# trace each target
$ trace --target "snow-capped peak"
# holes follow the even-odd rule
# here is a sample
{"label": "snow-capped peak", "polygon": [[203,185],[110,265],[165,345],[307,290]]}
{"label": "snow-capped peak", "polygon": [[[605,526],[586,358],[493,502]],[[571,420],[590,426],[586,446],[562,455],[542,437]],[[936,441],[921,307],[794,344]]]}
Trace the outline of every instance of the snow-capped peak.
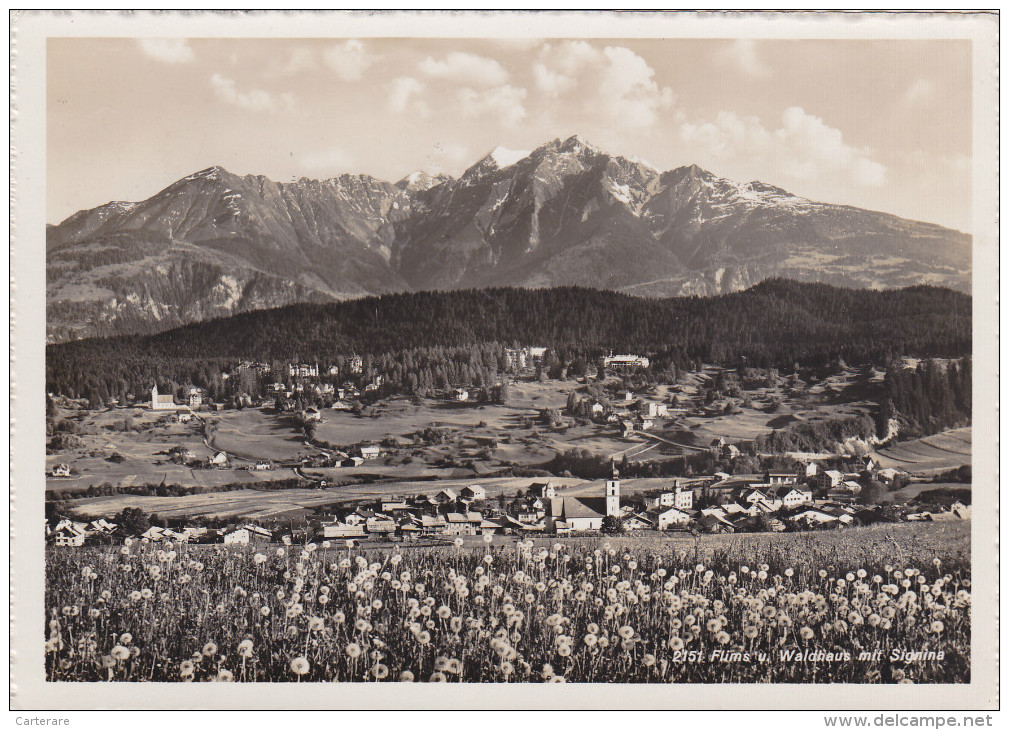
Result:
{"label": "snow-capped peak", "polygon": [[641,165],[650,169],[657,172],[660,170],[656,166],[645,160],[637,156],[632,156],[625,159],[635,164]]}
{"label": "snow-capped peak", "polygon": [[484,159],[490,160],[499,168],[504,168],[512,165],[523,159],[531,153],[527,151],[512,150],[502,146],[496,146]]}
{"label": "snow-capped peak", "polygon": [[223,167],[217,165],[201,170],[186,177],[185,180],[190,181],[198,179],[204,179],[213,181],[218,179],[220,173],[226,172]]}
{"label": "snow-capped peak", "polygon": [[452,179],[450,175],[441,172],[432,174],[426,171],[418,170],[411,173],[396,183],[397,188],[410,192],[421,192],[437,186],[447,181]]}

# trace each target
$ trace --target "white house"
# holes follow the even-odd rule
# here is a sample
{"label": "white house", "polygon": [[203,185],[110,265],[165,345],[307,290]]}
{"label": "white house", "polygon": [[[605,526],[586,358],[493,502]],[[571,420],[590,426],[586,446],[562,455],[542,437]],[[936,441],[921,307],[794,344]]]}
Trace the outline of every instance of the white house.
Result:
{"label": "white house", "polygon": [[649,358],[632,354],[620,355],[611,355],[604,357],[603,361],[604,367],[622,367],[633,368],[637,367],[648,368],[650,363]]}
{"label": "white house", "polygon": [[201,406],[203,402],[203,396],[201,392],[198,388],[193,387],[189,389],[187,396],[187,402],[190,408],[197,408]]}
{"label": "white house", "polygon": [[228,463],[228,457],[226,453],[220,450],[208,459],[209,464],[213,466],[226,466]]}
{"label": "white house", "polygon": [[836,517],[818,509],[807,509],[788,518],[792,521],[812,525],[820,525],[838,521]]}
{"label": "white house", "polygon": [[781,504],[786,508],[794,507],[803,504],[807,504],[812,502],[812,492],[805,488],[801,488],[789,485],[781,485],[768,491],[775,499],[780,500]]}
{"label": "white house", "polygon": [[739,502],[745,504],[753,504],[768,500],[768,495],[759,489],[745,489],[741,491],[739,498]]}
{"label": "white house", "polygon": [[632,530],[655,529],[655,523],[650,513],[646,514],[638,514],[631,511],[623,516],[622,523],[625,530]]}
{"label": "white house", "polygon": [[550,483],[534,483],[527,490],[527,496],[543,499],[552,499],[556,497],[556,488]]}
{"label": "white house", "polygon": [[233,544],[248,545],[250,540],[250,531],[243,527],[225,532],[222,539],[224,544]]}
{"label": "white house", "polygon": [[481,500],[485,500],[487,495],[485,488],[479,485],[468,485],[462,489],[460,495],[462,499],[472,501]]}
{"label": "white house", "polygon": [[382,454],[381,450],[379,446],[364,446],[360,448],[360,455],[364,460],[378,459]]}
{"label": "white house", "polygon": [[843,479],[842,473],[836,470],[828,470],[816,475],[815,479],[817,484],[820,488],[832,488],[837,486]]}
{"label": "white house", "polygon": [[653,418],[658,417],[664,417],[668,416],[668,405],[657,403],[652,401],[648,401],[642,405],[641,414],[645,417]]}
{"label": "white house", "polygon": [[784,485],[797,483],[799,477],[795,474],[789,473],[770,473],[766,475],[766,483],[773,485]]}
{"label": "white house", "polygon": [[318,378],[319,374],[319,367],[317,363],[315,364],[290,364],[288,370],[289,376],[293,378],[297,377],[304,378]]}
{"label": "white house", "polygon": [[70,466],[64,463],[58,463],[52,468],[51,475],[54,477],[71,477],[71,470]]}
{"label": "white house", "polygon": [[796,475],[798,479],[805,480],[816,476],[819,472],[819,465],[815,462],[800,462],[796,470]]}
{"label": "white house", "polygon": [[441,504],[448,504],[457,500],[457,496],[453,490],[446,488],[435,494],[433,498],[436,503]]}
{"label": "white house", "polygon": [[83,546],[86,535],[86,530],[73,525],[64,525],[53,532],[53,541],[56,546],[63,547],[78,547]]}
{"label": "white house", "polygon": [[690,516],[688,512],[674,507],[661,507],[648,512],[648,516],[654,520],[655,525],[657,530],[667,530],[670,526],[681,525],[686,525],[690,520]]}
{"label": "white house", "polygon": [[688,489],[682,489],[677,487],[672,491],[664,491],[646,498],[645,501],[646,506],[651,509],[662,507],[675,507],[682,510],[692,509],[693,505],[693,491]]}

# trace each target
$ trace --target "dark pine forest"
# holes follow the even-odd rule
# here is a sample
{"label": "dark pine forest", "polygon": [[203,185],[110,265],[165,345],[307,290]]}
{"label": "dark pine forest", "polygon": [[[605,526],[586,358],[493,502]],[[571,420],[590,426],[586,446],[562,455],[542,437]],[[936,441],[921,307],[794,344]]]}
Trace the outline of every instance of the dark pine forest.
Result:
{"label": "dark pine forest", "polygon": [[700,363],[774,368],[816,367],[833,362],[885,365],[898,356],[957,358],[971,355],[971,298],[948,289],[924,286],[878,292],[775,279],[742,292],[712,297],[648,299],[586,288],[497,289],[397,294],[329,304],[302,304],[197,323],[153,335],[95,338],[48,346],[45,364],[49,392],[74,397],[109,397],[148,391],[152,383],[190,383],[218,390],[221,372],[229,372],[241,359],[271,363],[306,362],[342,366],[353,353],[364,357],[367,373],[385,375],[389,388],[408,393],[427,388],[480,384],[505,370],[504,348],[525,345],[549,347],[554,365],[591,361],[610,351],[649,355],[653,372],[696,368]]}

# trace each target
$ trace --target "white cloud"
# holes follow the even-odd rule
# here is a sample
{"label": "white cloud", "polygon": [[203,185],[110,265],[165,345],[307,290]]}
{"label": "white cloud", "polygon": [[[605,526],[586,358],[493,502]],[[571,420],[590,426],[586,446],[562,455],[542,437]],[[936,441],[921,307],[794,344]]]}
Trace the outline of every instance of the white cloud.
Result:
{"label": "white cloud", "polygon": [[315,152],[304,154],[298,160],[304,168],[319,171],[325,171],[333,175],[344,173],[353,167],[353,157],[340,147],[335,146]]}
{"label": "white cloud", "polygon": [[428,116],[429,110],[426,104],[419,97],[426,87],[423,83],[412,77],[402,76],[394,79],[389,85],[389,92],[387,103],[390,110],[396,113],[403,113],[409,108],[423,117]]}
{"label": "white cloud", "polygon": [[805,112],[801,107],[790,107],[783,112],[780,126],[769,130],[757,117],[742,117],[732,112],[721,111],[713,122],[699,123],[683,122],[680,126],[680,138],[686,148],[692,150],[703,164],[726,167],[736,174],[741,170],[762,170],[762,174],[810,184],[822,180],[840,181],[860,188],[884,186],[886,182],[886,167],[874,159],[870,150],[854,147],[845,142],[841,131],[828,125],[820,118]]}
{"label": "white cloud", "polygon": [[160,38],[140,39],[139,44],[144,53],[150,57],[162,62],[175,64],[192,62],[195,58],[195,54],[186,39]]}
{"label": "white cloud", "polygon": [[215,73],[211,77],[210,82],[216,96],[222,101],[249,111],[273,111],[281,107],[290,108],[294,106],[295,100],[292,94],[287,93],[276,96],[265,90],[259,89],[239,90],[234,80]]}
{"label": "white cloud", "polygon": [[926,78],[919,78],[905,91],[905,102],[913,104],[926,100],[932,93],[932,84]]}
{"label": "white cloud", "polygon": [[484,87],[499,86],[505,83],[509,77],[507,70],[496,60],[464,52],[451,52],[441,61],[429,56],[420,62],[419,69],[429,77],[469,86]]}
{"label": "white cloud", "polygon": [[545,64],[536,62],[532,67],[534,81],[536,88],[550,95],[555,97],[567,92],[574,88],[577,84],[576,80],[572,77],[550,69]]}
{"label": "white cloud", "polygon": [[361,79],[363,75],[377,60],[375,55],[368,51],[364,43],[355,38],[333,45],[323,52],[323,58],[326,64],[344,81],[356,81]]}
{"label": "white cloud", "polygon": [[317,67],[317,58],[312,49],[306,48],[296,48],[291,50],[287,57],[282,60],[278,60],[269,71],[268,75],[274,77],[282,77],[293,76],[306,71],[311,70]]}
{"label": "white cloud", "polygon": [[454,142],[439,142],[434,144],[427,156],[427,162],[424,168],[432,173],[445,172],[452,174],[458,174],[467,165],[473,162],[472,155],[467,146]]}
{"label": "white cloud", "polygon": [[462,113],[468,117],[490,116],[507,126],[513,126],[526,116],[526,111],[523,102],[527,95],[526,88],[504,85],[480,91],[467,87],[460,89],[457,95]]}
{"label": "white cloud", "polygon": [[655,72],[643,58],[626,47],[618,46],[606,46],[601,50],[584,41],[565,41],[555,45],[548,44],[543,46],[533,67],[534,82],[538,90],[554,98],[569,97],[571,105],[578,105],[583,113],[603,117],[607,123],[623,127],[650,127],[657,123],[661,112],[672,107],[675,98],[671,89],[660,85],[655,79]]}
{"label": "white cloud", "polygon": [[771,71],[758,54],[756,41],[749,39],[739,39],[732,42],[726,51],[726,54],[740,70],[749,75],[757,77],[765,77],[770,75]]}

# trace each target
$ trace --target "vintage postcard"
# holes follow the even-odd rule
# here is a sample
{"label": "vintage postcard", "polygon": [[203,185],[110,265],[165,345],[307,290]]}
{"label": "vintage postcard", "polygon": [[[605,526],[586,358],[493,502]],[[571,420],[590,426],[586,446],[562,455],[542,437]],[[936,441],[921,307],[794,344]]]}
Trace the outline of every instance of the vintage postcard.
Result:
{"label": "vintage postcard", "polygon": [[742,13],[496,12],[238,13],[16,12],[13,16],[12,708],[35,711],[98,708],[707,708],[964,711],[997,709],[997,13]]}

